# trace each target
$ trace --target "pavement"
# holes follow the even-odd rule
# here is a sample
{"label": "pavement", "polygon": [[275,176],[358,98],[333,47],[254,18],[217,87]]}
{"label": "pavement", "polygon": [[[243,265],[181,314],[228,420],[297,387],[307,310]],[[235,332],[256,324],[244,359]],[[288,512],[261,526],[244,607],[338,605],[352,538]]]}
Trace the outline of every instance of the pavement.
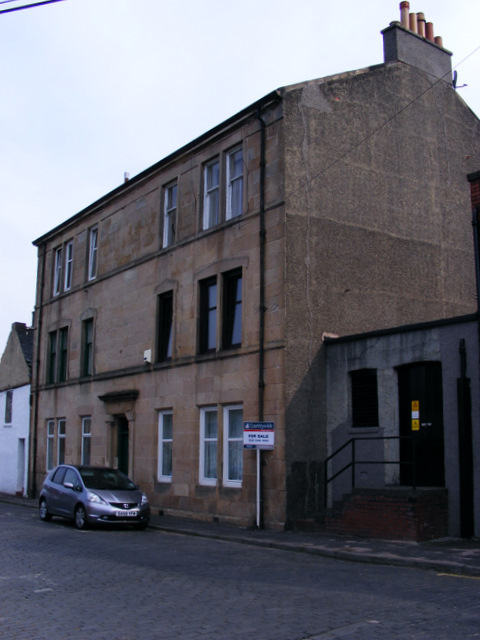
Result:
{"label": "pavement", "polygon": [[[335,535],[322,532],[281,531],[266,529],[243,528],[220,523],[194,520],[166,515],[159,515],[158,510],[154,508],[151,515],[150,528],[176,534],[194,536],[255,546],[304,553],[349,561],[426,569],[442,573],[480,578],[480,539],[443,538],[424,542],[396,541]],[[24,506],[33,509],[37,509],[37,500],[18,497],[0,493],[0,501]]]}

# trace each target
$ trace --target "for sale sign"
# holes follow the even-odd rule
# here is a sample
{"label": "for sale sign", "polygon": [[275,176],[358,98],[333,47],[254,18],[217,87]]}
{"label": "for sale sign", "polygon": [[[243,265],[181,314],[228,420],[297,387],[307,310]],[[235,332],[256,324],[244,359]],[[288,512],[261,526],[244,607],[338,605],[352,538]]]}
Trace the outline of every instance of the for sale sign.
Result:
{"label": "for sale sign", "polygon": [[274,450],[274,422],[244,422],[244,449],[253,449]]}

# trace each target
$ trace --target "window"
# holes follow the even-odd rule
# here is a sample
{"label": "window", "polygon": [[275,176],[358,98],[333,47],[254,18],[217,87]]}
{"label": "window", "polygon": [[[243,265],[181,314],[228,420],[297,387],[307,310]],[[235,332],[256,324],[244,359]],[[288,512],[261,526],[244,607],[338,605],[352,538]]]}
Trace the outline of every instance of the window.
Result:
{"label": "window", "polygon": [[217,287],[216,276],[200,282],[200,290],[199,349],[200,353],[205,353],[216,350],[217,320]]}
{"label": "window", "polygon": [[88,268],[88,280],[92,280],[96,278],[97,272],[97,261],[98,239],[98,228],[96,227],[89,230],[89,245]]}
{"label": "window", "polygon": [[219,218],[220,190],[220,164],[218,159],[217,159],[204,166],[204,199],[203,222],[203,229],[206,230],[218,224]]}
{"label": "window", "polygon": [[66,423],[65,419],[59,419],[57,425],[57,431],[58,439],[57,446],[58,456],[58,460],[57,464],[63,464],[65,461],[65,443],[66,427]]}
{"label": "window", "polygon": [[157,303],[157,362],[162,362],[172,358],[173,311],[173,292],[169,291],[158,296]]}
{"label": "window", "polygon": [[46,466],[47,470],[51,470],[54,466],[54,442],[55,424],[55,420],[47,420],[47,439]]}
{"label": "window", "polygon": [[223,298],[222,347],[226,349],[241,345],[242,337],[242,272],[241,269],[224,274],[223,279]]}
{"label": "window", "polygon": [[158,481],[171,482],[172,476],[172,455],[173,433],[173,416],[172,411],[161,411],[159,415],[158,430],[159,428],[158,447]]}
{"label": "window", "polygon": [[62,255],[63,255],[61,246],[55,250],[54,255],[54,271],[53,294],[58,296],[61,291],[62,277]]}
{"label": "window", "polygon": [[48,384],[52,384],[56,381],[57,353],[57,332],[55,331],[49,333],[48,348],[48,359],[47,382]]}
{"label": "window", "polygon": [[73,240],[71,240],[63,246],[57,247],[54,251],[53,280],[53,295],[56,296],[65,291],[70,290],[72,285],[73,263]]}
{"label": "window", "polygon": [[72,285],[73,267],[73,241],[69,241],[65,247],[65,267],[64,290],[66,291],[70,290]]}
{"label": "window", "polygon": [[240,148],[233,151],[227,155],[226,172],[227,198],[226,219],[230,219],[241,215],[243,208],[243,150]]}
{"label": "window", "polygon": [[4,415],[5,420],[5,424],[11,424],[12,422],[13,397],[13,390],[8,390],[6,391],[5,400],[5,417]]}
{"label": "window", "polygon": [[174,243],[175,239],[176,216],[177,208],[177,182],[169,185],[165,188],[164,200],[163,247],[166,247]]}
{"label": "window", "polygon": [[377,372],[376,369],[363,369],[350,372],[351,382],[352,406],[352,423],[353,427],[375,427],[379,425],[378,414]]}
{"label": "window", "polygon": [[64,382],[67,378],[68,349],[68,329],[69,328],[65,327],[60,329],[58,333],[59,353],[58,380],[60,382]]}
{"label": "window", "polygon": [[48,345],[47,374],[47,384],[53,384],[57,382],[63,382],[67,379],[68,357],[68,327],[64,327],[57,331],[49,332]]}
{"label": "window", "polygon": [[81,459],[81,465],[91,465],[91,417],[87,416],[82,418],[82,436]]}
{"label": "window", "polygon": [[217,421],[217,408],[201,408],[200,417],[200,484],[215,485],[217,477],[217,440],[218,436]]}
{"label": "window", "polygon": [[83,333],[82,364],[81,370],[82,372],[82,376],[89,376],[93,375],[93,319],[91,318],[84,321],[82,335]]}
{"label": "window", "polygon": [[224,486],[241,487],[243,471],[243,409],[241,405],[228,406],[224,408],[224,451],[223,480]]}

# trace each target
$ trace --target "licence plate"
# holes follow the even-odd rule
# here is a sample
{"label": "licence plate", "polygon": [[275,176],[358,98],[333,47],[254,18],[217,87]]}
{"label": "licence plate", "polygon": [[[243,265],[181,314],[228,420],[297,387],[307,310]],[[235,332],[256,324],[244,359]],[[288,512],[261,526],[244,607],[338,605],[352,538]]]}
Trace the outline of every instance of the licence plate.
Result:
{"label": "licence plate", "polygon": [[116,517],[134,517],[138,516],[138,511],[132,510],[119,510],[121,511],[116,511]]}

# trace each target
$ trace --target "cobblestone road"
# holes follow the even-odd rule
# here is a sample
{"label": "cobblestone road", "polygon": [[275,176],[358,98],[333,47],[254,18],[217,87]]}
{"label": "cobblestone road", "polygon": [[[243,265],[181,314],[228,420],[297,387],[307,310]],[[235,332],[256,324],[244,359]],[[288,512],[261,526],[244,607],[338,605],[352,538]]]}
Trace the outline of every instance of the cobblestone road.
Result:
{"label": "cobblestone road", "polygon": [[0,504],[0,638],[11,640],[332,640],[340,639],[355,640],[461,640],[480,637],[480,580],[411,569],[343,562],[293,552],[273,550],[149,530],[145,531],[75,530],[72,525],[58,520],[42,524],[33,510],[14,505]]}

